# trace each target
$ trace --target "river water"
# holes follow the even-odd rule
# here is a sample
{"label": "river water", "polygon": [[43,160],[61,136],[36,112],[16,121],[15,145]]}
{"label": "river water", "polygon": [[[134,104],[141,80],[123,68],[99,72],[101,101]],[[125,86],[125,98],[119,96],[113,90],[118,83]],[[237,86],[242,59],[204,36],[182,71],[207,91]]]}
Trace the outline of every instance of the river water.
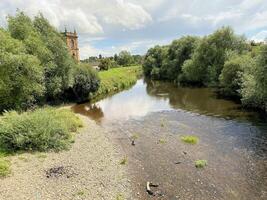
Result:
{"label": "river water", "polygon": [[[194,199],[198,200],[221,199],[267,199],[267,122],[262,114],[243,110],[239,104],[232,101],[218,98],[213,90],[209,88],[193,88],[177,87],[170,83],[154,81],[145,81],[141,79],[131,88],[92,104],[88,103],[72,106],[73,110],[94,120],[105,129],[108,135],[114,143],[118,144],[127,157],[130,177],[134,189],[133,199]],[[199,139],[199,143],[194,145],[182,143],[180,137],[184,135],[196,135]],[[158,183],[159,187],[153,188],[154,196],[147,194],[145,189],[147,181]],[[199,159],[207,159],[208,165],[202,169],[195,168],[194,162]],[[135,146],[131,146],[132,135],[136,135]]]}

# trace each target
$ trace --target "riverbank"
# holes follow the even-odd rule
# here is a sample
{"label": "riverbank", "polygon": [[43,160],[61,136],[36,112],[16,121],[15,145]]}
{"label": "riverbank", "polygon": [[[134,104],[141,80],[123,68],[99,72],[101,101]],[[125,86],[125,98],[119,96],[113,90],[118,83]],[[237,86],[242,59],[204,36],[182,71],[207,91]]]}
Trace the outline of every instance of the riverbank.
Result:
{"label": "riverbank", "polygon": [[25,153],[7,157],[12,167],[12,173],[4,179],[0,179],[1,186],[0,189],[0,199],[10,200],[31,199],[104,199],[108,200],[113,199],[117,199],[121,197],[128,198],[130,195],[130,187],[126,176],[125,167],[119,163],[122,157],[117,148],[109,140],[105,135],[105,130],[98,126],[92,121],[84,117],[81,117],[85,125],[76,136],[75,142],[69,151],[62,151],[58,153],[53,152],[45,153]]}
{"label": "riverbank", "polygon": [[110,95],[120,91],[133,85],[142,74],[142,67],[140,66],[132,66],[128,67],[123,67],[110,69],[106,71],[100,71],[99,73],[100,81],[100,86],[98,90],[93,96],[93,101],[99,100],[100,99],[108,95]]}
{"label": "riverbank", "polygon": [[[35,198],[48,199],[106,199],[121,199],[130,197],[131,188],[126,177],[125,168],[119,163],[124,155],[121,154],[122,151],[115,146],[105,135],[105,130],[98,126],[92,121],[80,115],[79,115],[85,127],[80,130],[79,133],[74,136],[70,150],[66,150],[58,152],[15,153],[7,156],[0,155],[0,171],[4,173],[0,180],[1,184],[5,186],[0,188],[0,199],[31,199]],[[95,100],[114,93],[129,87],[134,84],[142,73],[141,66],[133,66],[131,67],[117,68],[98,73],[101,79],[101,85],[93,100]],[[53,112],[60,108],[48,108]],[[24,116],[30,113],[25,111]]]}

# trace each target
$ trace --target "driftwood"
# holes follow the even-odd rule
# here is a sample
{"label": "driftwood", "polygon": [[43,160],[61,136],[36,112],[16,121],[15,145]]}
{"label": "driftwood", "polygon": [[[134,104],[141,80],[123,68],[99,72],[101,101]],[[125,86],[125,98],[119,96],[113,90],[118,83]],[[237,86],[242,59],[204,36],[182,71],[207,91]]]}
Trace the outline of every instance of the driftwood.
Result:
{"label": "driftwood", "polygon": [[178,161],[173,164],[181,164],[183,162]]}
{"label": "driftwood", "polygon": [[147,182],[146,187],[146,191],[147,191],[149,195],[154,195],[154,193],[151,189],[150,187],[157,187],[160,185],[156,184],[152,184],[154,183]]}

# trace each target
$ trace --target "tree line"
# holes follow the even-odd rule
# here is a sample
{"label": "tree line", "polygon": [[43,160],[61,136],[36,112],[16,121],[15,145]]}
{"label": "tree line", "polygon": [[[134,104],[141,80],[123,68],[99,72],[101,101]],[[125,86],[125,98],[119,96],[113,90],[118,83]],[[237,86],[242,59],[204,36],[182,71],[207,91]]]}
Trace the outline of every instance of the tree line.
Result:
{"label": "tree line", "polygon": [[125,67],[133,65],[141,65],[143,57],[140,55],[130,55],[132,54],[128,51],[124,50],[118,54],[114,54],[114,56],[106,57],[104,57],[100,54],[98,57],[94,56],[88,58],[83,60],[82,62],[85,63],[87,63],[94,66],[94,65],[99,67],[100,70],[107,70],[111,68],[121,67]]}
{"label": "tree line", "polygon": [[203,37],[185,36],[173,41],[170,45],[162,46],[156,46],[148,50],[144,58],[143,66],[144,74],[153,79],[173,81],[179,85],[189,85],[200,86],[217,87],[222,95],[239,98],[244,106],[259,108],[267,111],[267,45],[263,43],[258,43],[248,40],[243,36],[238,35],[229,27],[222,27],[211,34]]}
{"label": "tree line", "polygon": [[16,16],[7,16],[7,29],[0,28],[0,111],[14,109],[26,109],[34,105],[50,102],[61,101],[65,99],[76,99],[81,100],[88,99],[89,95],[97,90],[99,85],[99,79],[97,73],[91,69],[81,64],[76,63],[72,58],[68,51],[64,36],[60,33],[45,19],[41,13],[35,16],[33,20],[22,12],[17,11]]}

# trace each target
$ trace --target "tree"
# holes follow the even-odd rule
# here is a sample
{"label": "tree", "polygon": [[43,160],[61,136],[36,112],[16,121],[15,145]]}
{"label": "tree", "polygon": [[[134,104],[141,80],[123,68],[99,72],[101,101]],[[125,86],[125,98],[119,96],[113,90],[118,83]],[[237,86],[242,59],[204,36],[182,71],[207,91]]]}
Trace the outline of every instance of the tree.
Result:
{"label": "tree", "polygon": [[190,59],[192,54],[193,54],[198,39],[199,38],[190,36],[186,36],[172,42],[168,49],[167,60],[166,64],[162,66],[162,75],[161,75],[164,79],[175,80],[179,77],[178,76],[181,72],[183,63],[187,60]]}
{"label": "tree", "polygon": [[223,68],[225,62],[227,58],[226,55],[228,51],[236,51],[239,55],[243,52],[248,49],[244,37],[235,35],[232,29],[228,27],[224,27],[219,29],[212,34],[208,36],[203,38],[198,44],[192,56],[192,61],[186,63],[182,70],[185,76],[189,82],[196,82],[200,84],[209,85],[218,85],[220,75]]}
{"label": "tree", "polygon": [[108,58],[102,58],[100,61],[99,66],[98,66],[100,70],[107,70],[111,68],[112,64],[111,60]]}
{"label": "tree", "polygon": [[131,52],[125,51],[121,51],[119,54],[117,61],[118,64],[122,66],[128,66],[132,64],[133,64],[133,59],[130,53]]}
{"label": "tree", "polygon": [[153,68],[160,68],[162,67],[164,62],[166,59],[168,51],[168,46],[164,46],[162,47],[157,45],[157,46],[154,47],[149,49],[145,56],[143,66],[143,70],[145,75],[147,76],[151,76],[151,71],[152,73]]}
{"label": "tree", "polygon": [[73,90],[76,97],[79,101],[84,101],[89,99],[90,92],[91,93],[92,93],[96,92],[99,86],[100,82],[100,81],[96,72],[92,68],[87,66],[88,65],[81,64],[75,69],[74,74],[74,79]]}
{"label": "tree", "polygon": [[255,62],[244,70],[244,74],[242,78],[242,86],[241,91],[242,99],[241,99],[244,104],[249,106],[256,107],[263,109],[267,112],[267,75],[266,77],[267,71],[267,45],[262,45],[260,51],[259,55],[255,58]]}
{"label": "tree", "polygon": [[12,38],[8,33],[0,29],[0,90],[0,111],[12,109],[24,109],[30,106],[39,101],[42,96],[44,92],[43,77],[43,70],[37,57],[27,54],[25,46],[21,42],[17,40]]}
{"label": "tree", "polygon": [[254,61],[250,55],[250,54],[239,55],[234,53],[235,54],[230,55],[228,60],[225,63],[222,71],[219,78],[220,82],[220,89],[222,94],[228,96],[236,96],[240,97],[241,96],[240,91],[242,83],[242,79],[244,70],[245,69],[252,65]]}

